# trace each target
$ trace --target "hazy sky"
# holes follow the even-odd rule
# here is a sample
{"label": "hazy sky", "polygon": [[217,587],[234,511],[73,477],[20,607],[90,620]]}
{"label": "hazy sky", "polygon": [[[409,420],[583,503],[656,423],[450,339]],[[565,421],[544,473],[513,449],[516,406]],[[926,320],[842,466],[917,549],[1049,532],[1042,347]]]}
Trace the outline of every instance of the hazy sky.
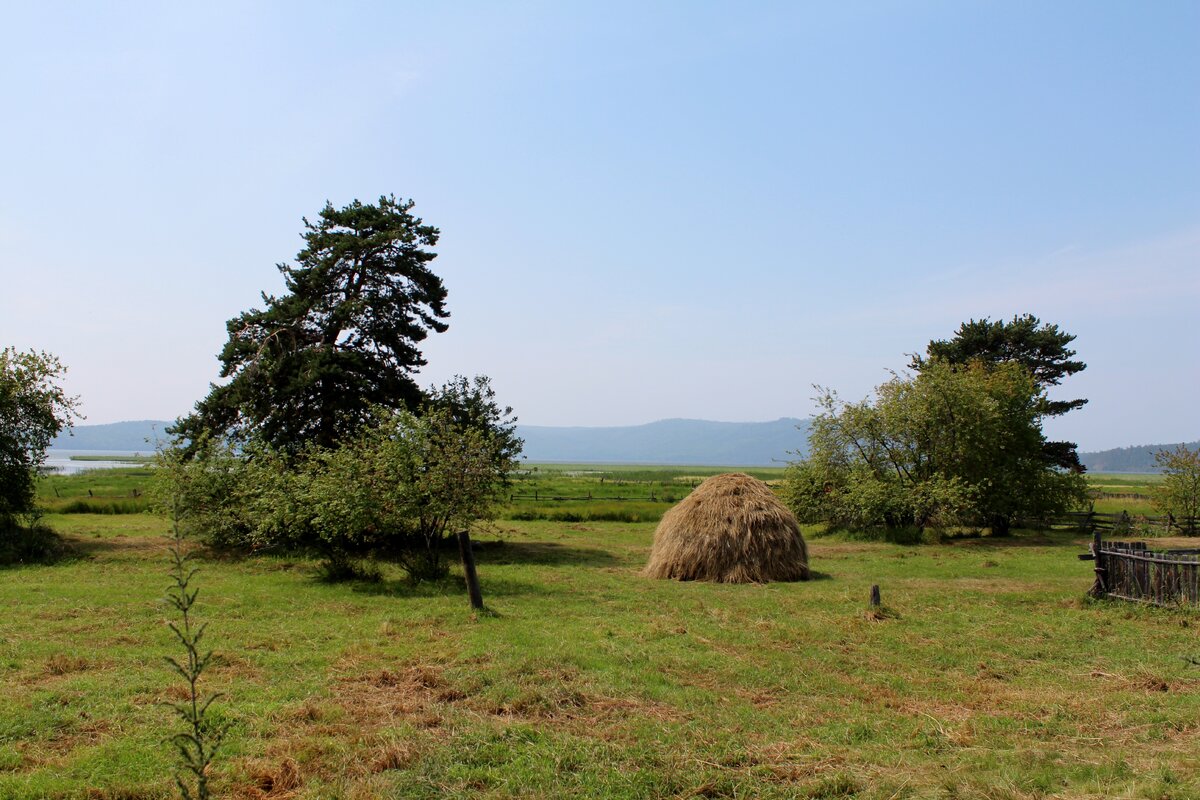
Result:
{"label": "hazy sky", "polygon": [[858,399],[933,338],[948,337],[963,319],[1031,312],[1072,332],[1087,368],[1063,392],[1092,402],[1051,429],[1089,448],[1200,438],[1200,2],[914,2],[746,3],[0,3],[0,343],[54,351],[69,367],[69,388],[82,396],[89,423],[173,417],[189,410],[215,378],[227,320],[283,285],[274,266],[300,249],[301,216],[386,192],[415,199],[417,213],[443,232],[434,268],[448,284],[451,329],[427,342],[423,385],[460,373],[487,373],[524,423],[550,425],[634,424],[672,416],[751,421],[810,414],[813,382]]}

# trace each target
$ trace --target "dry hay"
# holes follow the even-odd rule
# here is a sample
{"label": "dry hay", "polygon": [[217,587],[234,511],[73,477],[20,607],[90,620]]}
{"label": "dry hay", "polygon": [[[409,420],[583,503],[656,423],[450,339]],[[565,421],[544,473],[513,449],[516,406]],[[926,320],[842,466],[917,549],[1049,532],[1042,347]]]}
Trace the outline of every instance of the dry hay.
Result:
{"label": "dry hay", "polygon": [[793,515],[775,496],[766,484],[743,473],[729,473],[708,478],[686,498],[665,514],[656,530],[649,561],[643,573],[648,577],[735,583],[804,580],[809,578],[807,547]]}

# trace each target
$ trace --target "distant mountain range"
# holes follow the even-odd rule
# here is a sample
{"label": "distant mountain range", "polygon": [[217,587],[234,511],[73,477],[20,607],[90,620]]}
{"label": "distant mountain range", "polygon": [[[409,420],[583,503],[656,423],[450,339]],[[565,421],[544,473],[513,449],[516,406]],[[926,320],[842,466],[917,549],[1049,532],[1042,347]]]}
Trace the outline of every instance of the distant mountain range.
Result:
{"label": "distant mountain range", "polygon": [[636,426],[612,427],[563,427],[519,426],[518,433],[525,441],[524,453],[529,461],[636,463],[675,465],[762,466],[778,465],[796,458],[795,452],[807,451],[808,420],[782,418],[774,421],[739,423],[681,419],[669,419]]}
{"label": "distant mountain range", "polygon": [[[681,419],[669,419],[636,426],[606,427],[571,427],[519,426],[518,433],[525,441],[524,455],[529,462],[637,463],[671,465],[766,466],[781,464],[807,452],[808,419],[783,418],[769,422],[721,422]],[[151,452],[170,421],[145,420],[75,427],[72,435],[59,436],[52,446],[65,449]],[[1176,448],[1176,444],[1134,446],[1079,454],[1083,463],[1093,472],[1156,472],[1154,452]],[[1188,443],[1188,447],[1200,448],[1200,441]]]}
{"label": "distant mountain range", "polygon": [[[518,433],[525,441],[524,455],[531,462],[580,462],[760,466],[778,464],[794,458],[793,453],[807,448],[807,420],[784,418],[772,422],[736,423],[678,419],[664,420],[643,425],[619,427],[567,427],[519,426]],[[55,448],[87,450],[150,451],[171,421],[143,420],[99,425],[83,425],[75,427],[72,435],[61,435],[52,443]]]}
{"label": "distant mountain range", "polygon": [[[1080,454],[1081,461],[1086,465],[1089,471],[1100,472],[1154,473],[1160,471],[1153,455],[1162,450],[1174,450],[1180,443],[1167,444],[1141,445]],[[1200,449],[1200,440],[1183,444],[1191,449]]]}
{"label": "distant mountain range", "polygon": [[51,447],[75,450],[127,451],[154,452],[156,440],[165,438],[164,428],[174,423],[172,421],[150,420],[143,420],[94,425],[82,425],[74,427],[72,431],[61,434],[52,442]]}

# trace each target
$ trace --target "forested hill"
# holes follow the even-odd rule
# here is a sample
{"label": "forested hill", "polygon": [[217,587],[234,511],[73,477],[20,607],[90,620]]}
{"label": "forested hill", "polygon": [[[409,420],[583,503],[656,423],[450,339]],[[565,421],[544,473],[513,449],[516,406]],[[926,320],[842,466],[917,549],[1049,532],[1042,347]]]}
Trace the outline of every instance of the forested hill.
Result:
{"label": "forested hill", "polygon": [[63,433],[52,442],[51,447],[76,450],[127,451],[153,452],[157,440],[165,438],[164,428],[174,423],[170,421],[154,420],[142,420],[105,424],[76,426],[70,433]]}
{"label": "forested hill", "polygon": [[[1080,459],[1090,472],[1130,472],[1151,473],[1159,471],[1153,455],[1162,450],[1172,450],[1179,446],[1177,444],[1166,444],[1141,445],[1095,452],[1080,452]],[[1185,444],[1192,449],[1200,448],[1200,440]]]}
{"label": "forested hill", "polygon": [[807,450],[808,420],[782,418],[774,421],[739,423],[681,419],[668,419],[642,425],[621,427],[559,427],[521,426],[518,433],[525,439],[525,455],[529,461],[672,464],[739,466],[764,466],[777,465],[795,458],[794,452]]}
{"label": "forested hill", "polygon": [[[566,427],[520,426],[518,432],[525,440],[525,457],[532,462],[546,461],[754,466],[769,466],[794,458],[790,453],[807,448],[807,420],[784,418],[772,422],[740,423],[674,419],[627,427]],[[73,436],[62,435],[53,443],[53,447],[82,450],[150,451],[170,421],[136,421],[99,425],[82,425],[75,428]]]}

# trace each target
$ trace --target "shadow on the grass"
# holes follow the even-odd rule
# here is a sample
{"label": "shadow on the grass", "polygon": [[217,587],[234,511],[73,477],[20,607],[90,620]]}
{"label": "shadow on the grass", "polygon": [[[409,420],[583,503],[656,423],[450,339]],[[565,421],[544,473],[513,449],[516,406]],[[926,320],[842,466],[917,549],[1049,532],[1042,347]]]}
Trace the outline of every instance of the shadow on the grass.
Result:
{"label": "shadow on the grass", "polygon": [[1086,531],[1072,530],[1050,530],[1046,531],[1020,530],[1008,536],[996,536],[952,537],[945,540],[942,545],[975,550],[1002,550],[1034,547],[1065,546],[1087,539],[1089,535]]}
{"label": "shadow on the grass", "polygon": [[480,565],[535,565],[599,567],[621,566],[622,561],[609,552],[601,549],[572,546],[548,542],[514,542],[501,540],[474,543],[473,550]]}
{"label": "shadow on the grass", "polygon": [[0,569],[40,566],[50,566],[68,561],[79,560],[82,555],[73,541],[69,541],[49,528],[41,525],[29,527],[12,526],[0,529]]}
{"label": "shadow on the grass", "polygon": [[[372,596],[415,599],[454,596],[461,596],[465,605],[468,596],[464,577],[457,575],[451,575],[444,579],[422,581],[417,584],[406,578],[374,581],[360,580],[350,580],[343,583],[356,593]],[[489,597],[542,596],[551,594],[547,587],[525,582],[502,578],[491,578],[481,574],[480,578],[485,604]]]}

